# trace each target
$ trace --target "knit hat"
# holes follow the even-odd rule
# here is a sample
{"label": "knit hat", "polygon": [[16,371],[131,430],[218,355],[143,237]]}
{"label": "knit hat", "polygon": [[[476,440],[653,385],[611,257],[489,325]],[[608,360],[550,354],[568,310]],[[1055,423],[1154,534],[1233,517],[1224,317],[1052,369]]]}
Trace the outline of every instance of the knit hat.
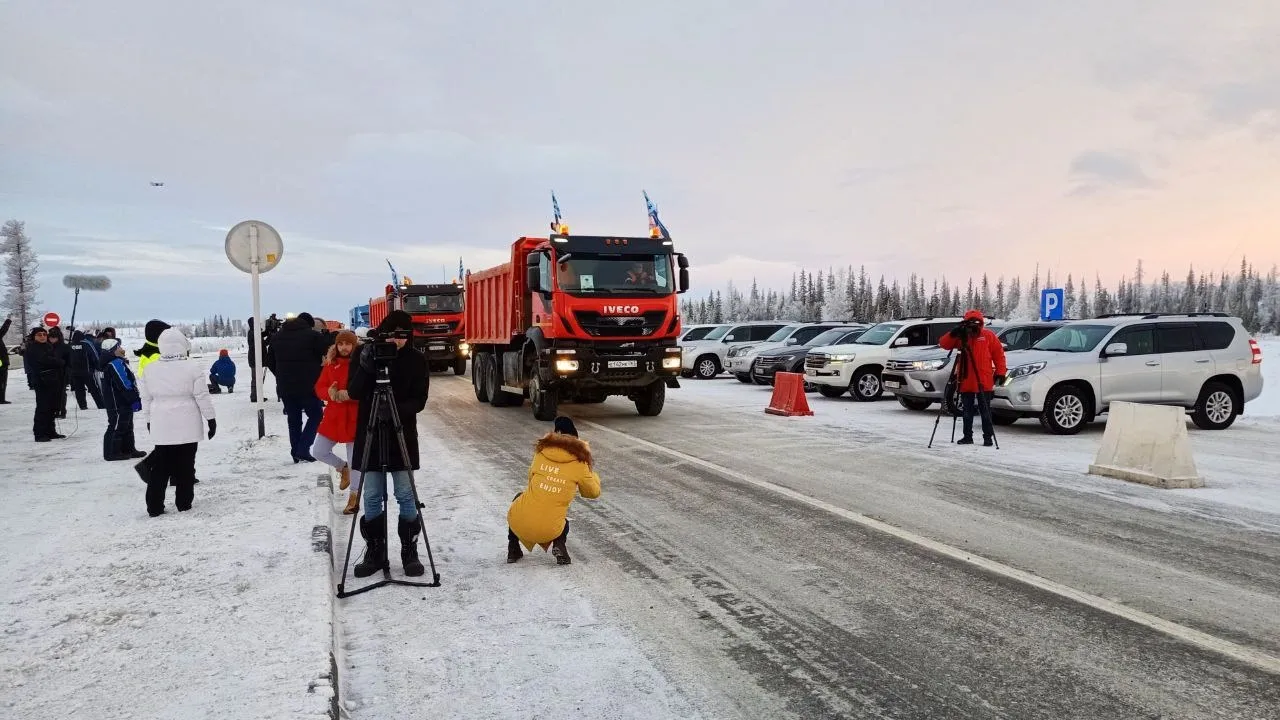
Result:
{"label": "knit hat", "polygon": [[103,352],[113,352],[120,344],[119,339],[109,338],[102,341],[101,348]]}
{"label": "knit hat", "polygon": [[144,336],[146,341],[154,344],[157,343],[162,332],[172,327],[167,323],[158,319],[154,319],[147,322],[144,329]]}
{"label": "knit hat", "polygon": [[229,350],[224,348],[219,351],[219,356],[222,357],[229,357]]}
{"label": "knit hat", "polygon": [[348,329],[344,329],[337,333],[334,340],[334,344],[345,343],[353,345],[359,345],[359,338],[355,333]]}
{"label": "knit hat", "polygon": [[412,331],[412,316],[402,310],[394,310],[387,315],[378,326],[378,332],[384,334],[395,331]]}
{"label": "knit hat", "polygon": [[578,433],[572,420],[566,416],[560,416],[554,419],[554,432],[577,437]]}
{"label": "knit hat", "polygon": [[307,312],[301,312],[295,318],[309,327],[314,327],[314,319],[312,315]]}

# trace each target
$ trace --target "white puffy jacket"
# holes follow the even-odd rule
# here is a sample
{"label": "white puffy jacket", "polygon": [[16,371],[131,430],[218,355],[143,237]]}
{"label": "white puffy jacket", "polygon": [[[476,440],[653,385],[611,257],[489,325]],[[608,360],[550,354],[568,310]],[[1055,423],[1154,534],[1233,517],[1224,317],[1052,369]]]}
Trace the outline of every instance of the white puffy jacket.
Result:
{"label": "white puffy jacket", "polygon": [[158,339],[160,358],[149,365],[145,374],[138,379],[142,404],[141,419],[143,423],[150,423],[150,436],[155,445],[174,445],[198,442],[207,437],[207,420],[216,418],[208,388],[208,375],[203,365],[189,358],[190,342],[178,329],[171,328],[164,331]]}

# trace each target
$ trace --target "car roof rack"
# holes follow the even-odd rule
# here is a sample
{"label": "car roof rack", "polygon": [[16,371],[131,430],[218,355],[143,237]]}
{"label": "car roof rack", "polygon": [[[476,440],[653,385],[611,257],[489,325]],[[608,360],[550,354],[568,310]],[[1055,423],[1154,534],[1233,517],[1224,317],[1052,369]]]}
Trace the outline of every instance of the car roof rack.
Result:
{"label": "car roof rack", "polygon": [[1107,313],[1096,316],[1096,319],[1104,319],[1124,317],[1139,317],[1142,319],[1155,319],[1165,317],[1230,317],[1227,313],[1215,311],[1213,312],[1166,313],[1137,312],[1129,313]]}
{"label": "car roof rack", "polygon": [[916,320],[934,320],[939,318],[932,316],[921,316],[907,316],[896,318],[895,317],[895,321]]}

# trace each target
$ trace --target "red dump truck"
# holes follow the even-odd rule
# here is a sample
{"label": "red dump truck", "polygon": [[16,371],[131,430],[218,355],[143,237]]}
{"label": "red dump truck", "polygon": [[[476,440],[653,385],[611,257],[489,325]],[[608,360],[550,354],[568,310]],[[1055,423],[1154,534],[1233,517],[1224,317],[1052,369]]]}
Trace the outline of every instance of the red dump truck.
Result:
{"label": "red dump truck", "polygon": [[465,276],[467,339],[472,351],[472,383],[478,400],[496,406],[520,405],[527,396],[538,420],[553,420],[560,402],[599,403],[611,395],[624,395],[634,402],[640,415],[657,416],[664,406],[666,388],[679,388],[681,322],[676,295],[688,288],[688,261],[683,254],[674,252],[671,239],[659,237],[573,236],[555,233],[549,237],[521,237],[512,244],[510,262]]}
{"label": "red dump truck", "polygon": [[408,312],[413,317],[413,346],[427,356],[430,369],[434,371],[452,369],[455,375],[464,375],[469,349],[464,339],[465,334],[463,286],[458,284],[387,284],[381,297],[371,298],[369,302],[369,324],[375,329],[390,311],[398,309]]}

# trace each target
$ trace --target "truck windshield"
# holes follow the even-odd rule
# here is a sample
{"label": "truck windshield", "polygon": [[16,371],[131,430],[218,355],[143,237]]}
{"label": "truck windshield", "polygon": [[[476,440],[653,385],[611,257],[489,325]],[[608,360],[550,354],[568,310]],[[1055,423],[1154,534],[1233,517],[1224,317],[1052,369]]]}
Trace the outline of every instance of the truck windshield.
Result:
{"label": "truck windshield", "polygon": [[885,345],[892,339],[894,335],[903,325],[899,323],[883,323],[870,328],[853,343],[857,344],[877,345]]}
{"label": "truck windshield", "polygon": [[456,313],[462,312],[462,296],[458,294],[450,294],[448,295],[418,295],[406,296],[404,300],[405,310],[411,314],[423,314]]}
{"label": "truck windshield", "polygon": [[1061,327],[1048,335],[1032,346],[1033,350],[1080,353],[1092,351],[1114,327],[1107,325],[1077,325],[1073,324]]}
{"label": "truck windshield", "polygon": [[557,260],[556,270],[559,286],[562,290],[577,293],[667,295],[674,292],[670,255],[664,254],[627,256],[574,252]]}

